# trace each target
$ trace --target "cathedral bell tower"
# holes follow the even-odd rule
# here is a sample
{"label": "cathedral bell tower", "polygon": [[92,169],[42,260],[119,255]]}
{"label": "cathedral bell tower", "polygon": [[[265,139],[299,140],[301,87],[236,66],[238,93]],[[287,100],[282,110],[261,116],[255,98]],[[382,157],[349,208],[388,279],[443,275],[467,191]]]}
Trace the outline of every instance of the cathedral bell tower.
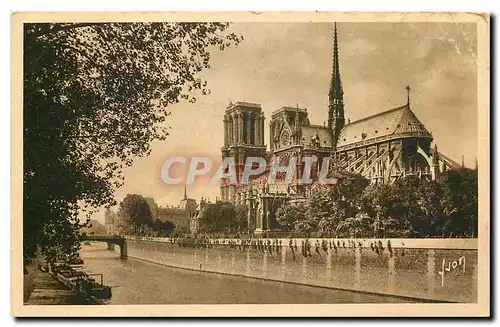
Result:
{"label": "cathedral bell tower", "polygon": [[[222,158],[233,157],[235,162],[235,166],[238,185],[241,181],[247,156],[248,157],[264,157],[266,152],[266,147],[264,137],[264,124],[265,118],[260,104],[244,102],[229,103],[225,111],[224,120],[224,145],[221,150]],[[235,203],[235,198],[237,189],[237,185],[230,184],[228,180],[222,180],[220,185],[221,197],[221,201]]]}
{"label": "cathedral bell tower", "polygon": [[341,130],[345,124],[343,97],[343,90],[340,76],[339,65],[338,46],[337,27],[335,22],[334,39],[332,73],[329,91],[328,126],[331,130],[332,134],[332,143],[335,147]]}

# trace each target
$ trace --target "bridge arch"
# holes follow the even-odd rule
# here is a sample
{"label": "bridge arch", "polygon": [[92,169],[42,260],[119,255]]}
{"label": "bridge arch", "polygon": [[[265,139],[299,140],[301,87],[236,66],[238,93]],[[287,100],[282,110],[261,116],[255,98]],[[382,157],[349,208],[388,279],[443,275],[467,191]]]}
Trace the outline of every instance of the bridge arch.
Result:
{"label": "bridge arch", "polygon": [[82,237],[81,241],[89,241],[104,242],[108,244],[108,250],[114,249],[113,245],[118,245],[120,248],[120,258],[124,260],[127,256],[127,245],[126,240],[125,238],[121,236],[101,235],[86,235]]}

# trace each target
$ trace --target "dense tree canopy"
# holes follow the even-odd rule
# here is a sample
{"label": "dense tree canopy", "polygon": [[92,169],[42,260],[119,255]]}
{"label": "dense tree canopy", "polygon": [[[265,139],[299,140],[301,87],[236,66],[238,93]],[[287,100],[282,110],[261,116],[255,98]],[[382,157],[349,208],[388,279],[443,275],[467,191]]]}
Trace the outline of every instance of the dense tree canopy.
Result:
{"label": "dense tree canopy", "polygon": [[278,210],[276,215],[278,223],[282,226],[285,231],[293,231],[297,229],[308,231],[314,229],[313,225],[309,228],[306,226],[297,226],[298,223],[305,221],[306,211],[306,206],[302,203],[284,203]]}
{"label": "dense tree canopy", "polygon": [[235,207],[236,215],[236,223],[235,230],[242,232],[242,231],[247,230],[252,227],[248,225],[248,206],[246,205],[238,205]]}
{"label": "dense tree canopy", "polygon": [[287,230],[309,235],[313,233],[341,237],[467,237],[476,236],[477,224],[477,171],[464,168],[458,170],[450,170],[442,173],[436,182],[411,176],[398,180],[392,184],[377,184],[369,185],[368,181],[359,175],[347,174],[338,179],[338,183],[329,187],[317,189],[303,204],[285,204],[278,210],[277,221]]}
{"label": "dense tree canopy", "polygon": [[443,235],[452,236],[468,235],[477,236],[478,200],[478,178],[477,171],[473,171],[469,169],[463,169],[459,170],[451,170],[444,173],[440,176],[439,181],[442,186],[442,194],[441,203],[445,220],[444,218],[442,229]]}
{"label": "dense tree canopy", "polygon": [[81,224],[78,215],[81,210],[114,204],[113,193],[123,182],[122,168],[126,165],[131,165],[135,157],[149,155],[151,140],[164,140],[168,133],[168,128],[164,123],[169,115],[168,106],[181,100],[195,101],[193,90],[208,95],[207,82],[200,79],[199,72],[210,67],[210,47],[224,48],[239,43],[241,38],[226,31],[228,23],[66,23],[48,24],[24,24],[24,104],[24,168],[24,253],[25,261],[33,256],[38,247],[49,257],[61,252],[77,250]]}
{"label": "dense tree canopy", "polygon": [[135,234],[137,230],[143,229],[147,227],[151,227],[153,224],[153,219],[149,204],[143,196],[135,194],[128,194],[119,205],[119,209],[117,215],[117,228],[120,234],[126,235]]}
{"label": "dense tree canopy", "polygon": [[384,184],[372,184],[365,189],[361,200],[362,212],[363,212],[373,219],[372,225],[375,237],[382,237],[388,235],[392,235],[392,232],[398,229],[397,225],[398,221],[394,219],[392,213],[398,200],[394,194],[392,185]]}
{"label": "dense tree canopy", "polygon": [[359,175],[346,173],[338,177],[338,182],[330,187],[320,189],[308,199],[307,214],[308,218],[315,222],[318,230],[325,232],[331,235],[335,235],[339,223],[347,218],[354,217],[360,210],[361,197],[364,190],[369,183],[368,180]]}
{"label": "dense tree canopy", "polygon": [[229,232],[237,230],[239,224],[238,223],[236,208],[230,203],[222,202],[218,202],[216,203],[207,205],[207,206],[203,211],[201,215],[201,219],[203,220],[203,227],[205,232],[220,232],[227,231]]}
{"label": "dense tree canopy", "polygon": [[154,222],[152,227],[158,236],[169,236],[173,232],[176,227],[176,225],[172,222],[167,220],[163,221],[157,218]]}

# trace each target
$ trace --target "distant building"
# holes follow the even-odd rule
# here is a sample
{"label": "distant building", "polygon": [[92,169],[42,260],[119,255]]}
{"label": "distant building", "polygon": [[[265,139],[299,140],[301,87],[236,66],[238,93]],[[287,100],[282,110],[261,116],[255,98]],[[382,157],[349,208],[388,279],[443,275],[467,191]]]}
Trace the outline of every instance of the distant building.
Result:
{"label": "distant building", "polygon": [[197,207],[195,212],[193,216],[190,220],[190,232],[194,234],[201,233],[204,229],[204,221],[203,219],[204,213],[209,207],[214,205],[209,199],[205,199],[202,197],[198,206]]}
{"label": "distant building", "polygon": [[110,209],[111,208],[106,208],[105,213],[105,220],[106,234],[108,235],[112,235],[116,233],[117,214]]}
{"label": "distant building", "polygon": [[154,205],[149,207],[153,207],[152,211],[155,210],[154,219],[158,218],[162,221],[170,221],[174,223],[176,227],[190,228],[190,221],[196,214],[197,209],[197,205],[196,200],[187,196],[187,190],[185,186],[184,192],[184,196],[180,203],[177,207],[158,207],[155,202]]}
{"label": "distant building", "polygon": [[[157,219],[164,221],[169,221],[175,224],[176,227],[183,227],[187,229],[190,227],[190,219],[196,216],[197,208],[196,200],[188,197],[187,194],[187,190],[185,187],[184,192],[184,196],[178,206],[168,206],[163,207],[158,205],[152,197],[146,197],[145,199],[149,206],[151,213],[153,222]],[[109,235],[117,234],[117,214],[108,208],[105,212],[105,222],[107,233]]]}

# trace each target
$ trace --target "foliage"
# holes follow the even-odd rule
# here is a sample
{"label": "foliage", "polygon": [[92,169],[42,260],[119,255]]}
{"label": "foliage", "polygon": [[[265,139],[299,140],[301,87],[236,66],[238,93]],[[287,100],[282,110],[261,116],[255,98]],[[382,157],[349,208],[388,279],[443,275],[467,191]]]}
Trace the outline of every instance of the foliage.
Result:
{"label": "foliage", "polygon": [[392,217],[392,211],[398,200],[393,193],[393,186],[386,184],[372,184],[365,189],[362,196],[361,201],[362,212],[366,213],[368,216],[373,218],[372,226],[374,232],[373,236],[378,237],[388,237],[397,235],[397,226],[398,221]]}
{"label": "foliage", "polygon": [[307,219],[317,223],[318,229],[324,232],[335,235],[337,231],[337,225],[348,218],[354,217],[361,211],[361,198],[364,190],[370,182],[360,175],[348,173],[344,173],[343,175],[338,177],[337,183],[327,188],[321,189],[316,193],[312,195],[308,201]]}
{"label": "foliage", "polygon": [[201,215],[201,219],[203,220],[204,232],[214,232],[231,231],[238,226],[238,222],[236,216],[236,209],[231,203],[221,202],[216,203],[207,205],[203,211]]}
{"label": "foliage", "polygon": [[441,187],[437,182],[424,180],[412,176],[396,181],[392,187],[392,197],[394,198],[391,209],[387,215],[395,220],[395,228],[399,237],[415,237],[440,236],[441,232],[443,217],[440,204],[441,194]]}
{"label": "foliage", "polygon": [[472,236],[477,218],[477,172],[469,169],[461,169],[459,170],[450,170],[443,173],[437,181],[431,181],[410,176],[397,181],[391,185],[384,185],[369,187],[363,194],[365,212],[379,220],[380,226],[384,230],[383,237],[459,237]]}
{"label": "foliage", "polygon": [[157,236],[169,236],[173,232],[176,227],[176,225],[172,222],[168,220],[164,221],[161,220],[157,218],[154,222],[152,226],[153,230],[156,232]]}
{"label": "foliage", "polygon": [[293,231],[297,229],[303,232],[307,232],[313,229],[311,225],[311,228],[299,222],[304,221],[306,210],[304,203],[284,203],[278,210],[276,215],[278,223],[283,227],[285,231]]}
{"label": "foliage", "polygon": [[458,236],[469,235],[474,237],[477,236],[478,208],[478,178],[477,171],[465,168],[447,171],[440,175],[439,181],[442,186],[442,198],[441,203],[445,217],[443,227],[443,235],[452,236]]}
{"label": "foliage", "polygon": [[371,237],[370,233],[371,233],[370,227],[373,225],[371,217],[366,214],[362,213],[358,213],[353,217],[349,217],[339,222],[336,228],[337,235],[341,237],[355,237],[353,238],[362,237]]}
{"label": "foliage", "polygon": [[368,185],[368,181],[359,175],[347,174],[338,179],[338,184],[319,189],[311,195],[305,205],[301,208],[289,203],[283,205],[277,212],[277,221],[288,230],[300,232],[308,236],[314,232],[321,232],[338,237],[467,237],[474,236],[477,229],[477,171],[463,168],[459,170],[450,170],[443,173],[437,181],[431,181],[411,176],[398,180],[392,184],[380,184]]}
{"label": "foliage", "polygon": [[127,235],[133,234],[142,229],[152,226],[153,222],[152,215],[149,204],[143,196],[135,194],[128,194],[119,205],[117,227],[120,234]]}
{"label": "foliage", "polygon": [[191,92],[197,90],[203,94],[209,93],[206,82],[199,77],[199,73],[210,66],[210,47],[224,48],[239,43],[241,38],[231,33],[225,33],[228,23],[45,23],[24,25],[23,138],[24,162],[23,173],[24,233],[23,246],[25,262],[32,258],[38,247],[49,257],[61,252],[77,251],[81,225],[78,213],[87,208],[87,218],[92,213],[90,209],[114,204],[113,193],[123,182],[123,167],[132,165],[134,157],[149,155],[152,140],[164,140],[168,134],[168,128],[164,123],[169,115],[168,106],[181,100],[196,101]]}
{"label": "foliage", "polygon": [[175,237],[183,237],[190,233],[190,230],[188,226],[184,225],[177,225],[179,226],[175,226],[174,231],[173,229],[172,236]]}
{"label": "foliage", "polygon": [[248,229],[249,228],[248,223],[248,206],[246,205],[238,205],[235,207],[236,217],[236,224],[235,229],[240,232]]}

